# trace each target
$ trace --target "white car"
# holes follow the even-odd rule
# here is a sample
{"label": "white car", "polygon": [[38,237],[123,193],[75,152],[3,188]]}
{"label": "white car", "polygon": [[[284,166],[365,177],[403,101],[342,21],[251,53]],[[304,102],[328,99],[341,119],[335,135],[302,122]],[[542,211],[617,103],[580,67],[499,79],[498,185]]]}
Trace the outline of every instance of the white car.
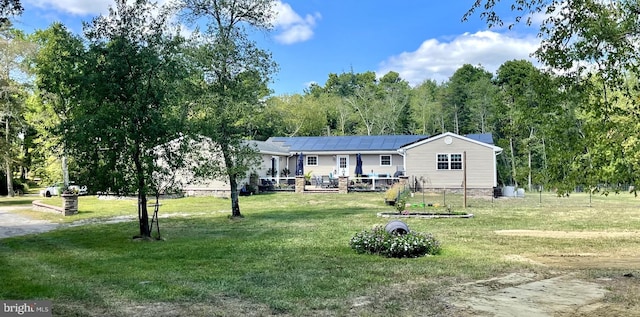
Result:
{"label": "white car", "polygon": [[[40,191],[40,195],[46,197],[58,196],[61,194],[64,183],[56,183]],[[69,190],[78,195],[87,195],[88,191],[86,186],[81,186],[72,184],[68,186],[68,190]]]}
{"label": "white car", "polygon": [[62,183],[54,183],[56,184],[51,185],[40,191],[40,195],[46,197],[58,196],[60,194],[61,190],[61,188],[65,185]]}

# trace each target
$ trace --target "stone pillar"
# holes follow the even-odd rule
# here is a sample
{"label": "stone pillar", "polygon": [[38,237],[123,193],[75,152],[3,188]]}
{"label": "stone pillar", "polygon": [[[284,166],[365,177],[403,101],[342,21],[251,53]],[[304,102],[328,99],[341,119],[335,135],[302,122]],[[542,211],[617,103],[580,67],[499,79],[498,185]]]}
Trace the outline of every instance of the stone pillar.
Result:
{"label": "stone pillar", "polygon": [[295,181],[295,192],[298,193],[303,193],[305,189],[305,185],[306,181],[304,176],[302,175],[298,176],[296,176]]}
{"label": "stone pillar", "polygon": [[63,200],[63,205],[64,215],[66,216],[73,215],[78,213],[78,196],[74,194],[62,194],[61,196]]}
{"label": "stone pillar", "polygon": [[346,176],[339,176],[338,188],[338,192],[341,194],[347,194],[348,192],[348,186],[349,178]]}

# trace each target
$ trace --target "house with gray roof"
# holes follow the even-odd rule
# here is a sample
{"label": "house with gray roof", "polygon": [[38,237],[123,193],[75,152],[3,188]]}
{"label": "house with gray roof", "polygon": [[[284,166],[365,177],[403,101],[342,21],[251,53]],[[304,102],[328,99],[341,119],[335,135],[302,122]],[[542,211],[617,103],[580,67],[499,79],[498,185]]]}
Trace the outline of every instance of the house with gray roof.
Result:
{"label": "house with gray roof", "polygon": [[[462,136],[452,133],[446,133],[433,136],[421,135],[339,136],[283,137],[272,137],[264,141],[251,141],[262,155],[262,163],[253,169],[253,173],[258,175],[259,182],[289,186],[295,183],[296,171],[311,178],[312,184],[319,184],[320,180],[348,177],[351,183],[369,182],[375,189],[376,179],[381,184],[389,184],[400,175],[408,176],[410,184],[429,189],[453,189],[462,188],[463,177],[467,176],[467,185],[477,189],[478,193],[491,195],[493,187],[497,185],[496,155],[500,154],[502,149],[494,145],[491,134],[473,134]],[[228,191],[228,185],[223,182],[210,182],[205,186],[189,186],[185,189],[188,194],[194,194],[198,191],[209,191],[214,187],[216,192]],[[238,184],[249,184],[250,180],[248,176]],[[356,170],[359,161],[361,163],[357,175]],[[299,161],[301,170],[297,171]]]}

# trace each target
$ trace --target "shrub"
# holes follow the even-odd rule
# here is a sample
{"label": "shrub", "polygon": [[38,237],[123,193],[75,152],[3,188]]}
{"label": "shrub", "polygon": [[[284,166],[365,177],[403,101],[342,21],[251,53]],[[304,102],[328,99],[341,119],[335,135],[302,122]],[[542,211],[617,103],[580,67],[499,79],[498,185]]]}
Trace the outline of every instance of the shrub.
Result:
{"label": "shrub", "polygon": [[396,209],[399,213],[405,211],[407,202],[410,195],[410,191],[407,189],[403,189],[399,194],[395,205]]}
{"label": "shrub", "polygon": [[428,254],[433,255],[437,254],[441,251],[440,243],[432,234],[412,232],[402,235],[388,234],[382,226],[377,226],[371,231],[364,230],[352,237],[349,243],[352,249],[354,249],[357,253],[376,254],[382,255],[387,257],[402,258],[411,258],[423,256]]}

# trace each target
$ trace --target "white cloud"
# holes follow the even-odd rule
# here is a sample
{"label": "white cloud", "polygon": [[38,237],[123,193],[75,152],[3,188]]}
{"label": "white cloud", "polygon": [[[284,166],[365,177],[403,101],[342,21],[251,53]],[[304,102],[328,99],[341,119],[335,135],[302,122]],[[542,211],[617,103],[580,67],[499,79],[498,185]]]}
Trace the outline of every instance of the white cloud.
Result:
{"label": "white cloud", "polygon": [[[42,9],[52,9],[56,11],[67,13],[80,16],[85,16],[89,15],[93,16],[108,13],[108,8],[111,6],[115,6],[115,1],[111,0],[90,0],[92,1],[84,0],[24,0],[24,2]],[[157,4],[162,4],[168,1],[165,0],[160,0]],[[132,0],[128,0],[128,2],[132,2]]]}
{"label": "white cloud", "polygon": [[276,41],[283,44],[291,44],[308,40],[313,36],[313,28],[315,27],[316,23],[322,16],[318,13],[312,14],[307,14],[304,18],[294,11],[292,7],[288,4],[280,1],[276,1],[274,9],[276,13],[276,17],[273,23],[278,33],[275,37]]}
{"label": "white cloud", "polygon": [[91,1],[81,0],[25,0],[25,2],[41,9],[53,9],[57,11],[68,13],[81,16],[88,15],[95,15],[108,12],[108,7],[115,2],[112,0],[95,0]]}
{"label": "white cloud", "polygon": [[448,80],[456,70],[465,64],[480,65],[486,70],[493,73],[506,61],[516,59],[536,60],[530,56],[538,47],[541,40],[533,36],[523,37],[514,37],[490,31],[481,31],[473,34],[465,33],[456,37],[447,43],[434,39],[425,40],[416,51],[403,53],[393,56],[382,62],[377,74],[381,76],[390,71],[395,71],[412,85],[417,85],[426,80],[435,80],[439,82]]}

